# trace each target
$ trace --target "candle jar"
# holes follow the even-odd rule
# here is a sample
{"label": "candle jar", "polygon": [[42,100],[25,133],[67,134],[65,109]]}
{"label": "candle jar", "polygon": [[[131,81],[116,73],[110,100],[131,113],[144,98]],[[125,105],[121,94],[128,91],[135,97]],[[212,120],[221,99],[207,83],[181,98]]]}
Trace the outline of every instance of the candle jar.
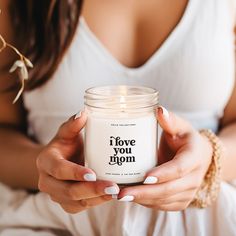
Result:
{"label": "candle jar", "polygon": [[85,107],[88,117],[85,128],[85,165],[95,171],[98,179],[112,181],[118,184],[125,185],[141,183],[144,179],[147,171],[156,166],[157,162],[157,122],[155,113],[158,100],[158,92],[154,89],[145,87],[131,86],[105,86],[103,87],[96,87],[88,89],[85,93]]}

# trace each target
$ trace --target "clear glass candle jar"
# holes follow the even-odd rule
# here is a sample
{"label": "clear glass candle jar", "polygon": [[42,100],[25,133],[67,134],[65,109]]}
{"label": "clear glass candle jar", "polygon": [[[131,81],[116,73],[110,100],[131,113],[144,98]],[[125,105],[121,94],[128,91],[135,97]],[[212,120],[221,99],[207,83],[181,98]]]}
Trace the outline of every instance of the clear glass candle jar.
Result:
{"label": "clear glass candle jar", "polygon": [[87,111],[88,117],[85,129],[85,165],[95,171],[98,179],[109,180],[119,184],[134,184],[142,182],[144,180],[146,172],[157,165],[157,122],[155,112],[158,101],[158,92],[154,89],[145,87],[133,86],[105,86],[103,87],[96,87],[86,90],[85,95],[85,110]]}

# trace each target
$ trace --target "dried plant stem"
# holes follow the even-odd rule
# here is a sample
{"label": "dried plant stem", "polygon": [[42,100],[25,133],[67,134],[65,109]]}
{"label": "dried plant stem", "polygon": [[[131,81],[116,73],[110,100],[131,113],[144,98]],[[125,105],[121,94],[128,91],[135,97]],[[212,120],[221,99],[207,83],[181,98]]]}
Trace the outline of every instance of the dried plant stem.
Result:
{"label": "dried plant stem", "polygon": [[12,45],[6,42],[4,38],[3,38],[1,34],[0,35],[0,39],[2,42],[2,47],[0,49],[0,53],[2,51],[7,47],[11,48],[13,51],[14,49],[14,51],[20,58],[22,61],[24,58],[24,57],[19,51],[19,50]]}
{"label": "dried plant stem", "polygon": [[23,92],[25,87],[25,80],[29,79],[28,78],[28,74],[27,67],[33,67],[33,65],[28,58],[27,58],[19,52],[19,50],[12,45],[6,42],[2,35],[0,33],[0,41],[2,42],[2,46],[0,48],[0,52],[1,52],[8,47],[9,48],[11,49],[19,56],[20,60],[15,61],[15,62],[11,68],[10,71],[11,73],[15,71],[18,67],[18,72],[21,84],[21,87],[16,96],[13,102],[13,105],[17,101]]}
{"label": "dried plant stem", "polygon": [[7,47],[7,43],[6,42],[0,33],[0,39],[2,43],[2,47],[0,48],[0,52]]}
{"label": "dried plant stem", "polygon": [[[25,87],[25,80],[28,80],[28,72],[27,67],[33,68],[33,65],[30,60],[20,53],[20,51],[12,45],[6,42],[2,35],[0,33],[0,41],[2,44],[0,47],[0,54],[4,49],[8,48],[7,47],[11,49],[19,56],[19,60],[16,60],[12,66],[9,72],[11,73],[17,70],[18,72],[21,84],[21,87],[16,96],[13,102],[13,104],[17,101],[23,92]],[[0,10],[0,15],[1,13],[1,8]]]}
{"label": "dried plant stem", "polygon": [[[15,104],[16,102],[19,98],[23,92],[24,90],[25,80],[21,78],[20,81],[21,79],[21,87],[17,94],[12,103]],[[20,73],[19,76],[20,77],[21,77]]]}

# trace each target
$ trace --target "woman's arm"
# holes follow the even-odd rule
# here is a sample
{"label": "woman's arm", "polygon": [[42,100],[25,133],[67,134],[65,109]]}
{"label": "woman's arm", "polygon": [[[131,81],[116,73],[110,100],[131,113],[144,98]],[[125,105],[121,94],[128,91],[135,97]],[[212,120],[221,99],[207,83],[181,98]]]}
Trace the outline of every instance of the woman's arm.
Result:
{"label": "woman's arm", "polygon": [[[123,188],[118,195],[119,201],[133,201],[147,207],[170,211],[183,210],[194,200],[197,192],[201,186],[208,169],[211,162],[213,152],[211,143],[205,135],[201,135],[185,120],[168,111],[162,107],[159,107],[157,114],[158,121],[163,130],[158,152],[158,157],[163,163],[149,171],[144,182],[145,185]],[[236,173],[235,171],[236,161],[236,89],[235,87],[232,95],[225,109],[224,115],[221,123],[222,127],[218,135],[221,140],[225,150],[222,156],[223,180],[231,180],[236,179]],[[205,201],[201,199],[200,203]]]}
{"label": "woman's arm", "polygon": [[[0,181],[5,183],[13,187],[36,188],[38,176],[36,169],[36,165],[35,160],[39,152],[40,146],[32,142],[24,133],[26,124],[25,117],[25,112],[21,101],[20,101],[13,105],[12,102],[18,91],[4,92],[2,91],[12,85],[12,83],[16,78],[13,77],[17,75],[10,75],[7,70],[2,69],[15,60],[15,55],[10,49],[4,49],[0,54],[0,131]],[[0,27],[0,32],[8,42],[14,44],[18,43],[13,40],[14,36],[14,33],[12,29],[8,7],[10,1],[0,0],[0,7],[2,12],[0,15],[1,20]]]}
{"label": "woman's arm", "polygon": [[20,132],[12,128],[2,126],[0,129],[0,181],[11,186],[12,187],[16,187],[32,189],[36,189],[38,184],[38,173],[36,167],[36,158],[41,150],[40,146],[34,143],[23,134]]}
{"label": "woman's arm", "polygon": [[224,147],[224,150],[222,162],[222,178],[227,181],[234,179],[236,179],[236,173],[235,169],[236,165],[236,84],[235,86],[232,95],[225,109],[223,118],[222,118],[220,131],[218,135],[220,138]]}

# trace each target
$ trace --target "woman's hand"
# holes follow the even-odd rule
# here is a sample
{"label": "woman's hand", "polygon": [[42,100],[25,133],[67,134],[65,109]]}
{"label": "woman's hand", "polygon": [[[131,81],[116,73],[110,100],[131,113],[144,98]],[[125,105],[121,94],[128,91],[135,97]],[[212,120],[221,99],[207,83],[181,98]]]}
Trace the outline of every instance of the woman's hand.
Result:
{"label": "woman's hand", "polygon": [[78,156],[78,152],[80,152],[80,157],[83,150],[83,146],[81,136],[79,136],[79,132],[84,126],[86,122],[86,115],[83,111],[80,117],[73,116],[59,128],[57,135],[54,138],[43,150],[39,155],[37,159],[37,165],[39,172],[39,188],[41,191],[49,194],[52,200],[60,204],[64,210],[70,213],[76,213],[86,209],[106,202],[112,199],[112,194],[115,194],[119,193],[119,187],[114,183],[107,181],[96,181],[96,175],[92,170],[81,165],[79,165],[71,161],[73,156]]}
{"label": "woman's hand", "polygon": [[206,137],[202,135],[189,124],[188,122],[169,112],[164,107],[159,107],[157,111],[157,118],[163,131],[158,152],[159,165],[148,172],[144,183],[145,185],[123,188],[117,198],[123,201],[133,201],[147,207],[168,211],[172,211],[183,210],[189,206],[202,182],[211,162],[212,154],[212,148],[211,144]]}

